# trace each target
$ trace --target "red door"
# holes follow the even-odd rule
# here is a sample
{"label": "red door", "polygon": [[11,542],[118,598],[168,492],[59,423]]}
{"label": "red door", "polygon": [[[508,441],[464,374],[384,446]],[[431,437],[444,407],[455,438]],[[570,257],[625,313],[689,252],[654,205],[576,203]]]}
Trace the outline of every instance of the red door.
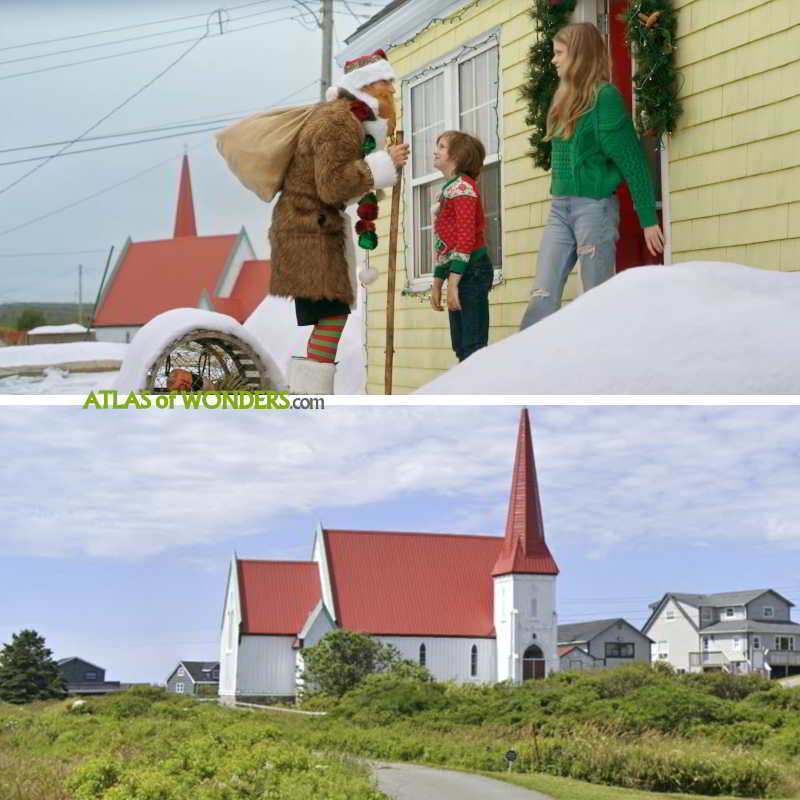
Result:
{"label": "red door", "polygon": [[[622,271],[632,266],[663,263],[663,255],[653,257],[647,250],[639,221],[634,209],[627,183],[623,181],[618,191],[620,202],[620,234],[616,254],[616,272]],[[608,43],[612,65],[612,82],[620,90],[629,112],[632,108],[632,60],[630,51],[625,42],[625,23],[618,17],[627,10],[630,0],[605,0],[608,23]],[[663,221],[661,207],[660,156],[658,141],[651,137],[642,137],[643,146],[651,167],[651,176],[654,188],[659,222],[663,229]]]}

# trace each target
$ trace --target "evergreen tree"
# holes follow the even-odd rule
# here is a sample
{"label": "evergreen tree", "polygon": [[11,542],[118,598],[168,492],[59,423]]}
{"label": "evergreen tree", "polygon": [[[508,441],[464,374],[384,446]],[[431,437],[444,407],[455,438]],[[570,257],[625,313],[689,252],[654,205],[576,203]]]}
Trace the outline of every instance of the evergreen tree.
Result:
{"label": "evergreen tree", "polygon": [[38,700],[65,697],[67,693],[62,675],[57,664],[52,658],[52,651],[45,647],[45,640],[36,631],[27,629],[12,635],[12,642],[4,645],[0,655],[0,700],[17,704],[22,704]]}

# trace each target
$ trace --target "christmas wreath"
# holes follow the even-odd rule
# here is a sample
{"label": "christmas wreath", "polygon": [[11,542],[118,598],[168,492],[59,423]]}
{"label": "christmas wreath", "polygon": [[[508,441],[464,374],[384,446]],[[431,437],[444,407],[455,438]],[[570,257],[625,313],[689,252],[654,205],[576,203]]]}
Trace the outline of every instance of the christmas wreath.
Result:
{"label": "christmas wreath", "polygon": [[677,12],[673,9],[671,0],[632,0],[627,10],[621,17],[626,25],[626,42],[636,58],[637,71],[633,77],[636,100],[636,125],[640,134],[660,136],[664,133],[673,133],[683,105],[677,99],[679,91],[679,73],[675,64],[674,55],[677,30]]}

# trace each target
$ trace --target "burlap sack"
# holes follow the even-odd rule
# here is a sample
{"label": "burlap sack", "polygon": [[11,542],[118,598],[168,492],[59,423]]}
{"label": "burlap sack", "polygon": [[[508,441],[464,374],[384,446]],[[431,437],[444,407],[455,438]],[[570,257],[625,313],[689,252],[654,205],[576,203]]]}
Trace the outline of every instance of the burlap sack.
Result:
{"label": "burlap sack", "polygon": [[307,105],[262,112],[238,122],[216,135],[217,148],[232,171],[242,184],[266,202],[270,202],[281,188],[287,168],[294,154],[297,138],[302,127],[317,105]]}

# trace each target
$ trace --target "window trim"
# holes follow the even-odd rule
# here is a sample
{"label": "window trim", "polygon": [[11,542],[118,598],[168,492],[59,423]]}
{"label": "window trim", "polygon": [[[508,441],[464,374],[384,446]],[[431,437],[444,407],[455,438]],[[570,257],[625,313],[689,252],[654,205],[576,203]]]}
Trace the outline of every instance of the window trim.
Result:
{"label": "window trim", "polygon": [[427,650],[426,646],[424,642],[422,642],[419,647],[418,654],[419,665],[425,667],[427,666]]}
{"label": "window trim", "polygon": [[175,690],[176,694],[184,694],[184,683],[182,682],[178,682],[177,681]]}
{"label": "window trim", "polygon": [[762,607],[762,616],[765,618],[775,618],[775,610],[774,606],[766,606],[766,605]]}
{"label": "window trim", "polygon": [[[635,642],[608,641],[604,643],[604,658],[607,659],[611,658],[616,659],[634,659],[636,653]],[[620,649],[624,646],[629,646],[631,649],[631,655],[615,655],[609,654],[609,650],[610,646]]]}
{"label": "window trim", "polygon": [[[501,30],[497,27],[487,31],[402,78],[402,126],[410,141],[413,133],[411,110],[411,90],[440,73],[444,79],[443,93],[445,98],[446,120],[454,123],[453,129],[459,129],[460,120],[459,107],[459,98],[454,90],[454,76],[460,64],[496,47],[498,52],[498,77],[497,98],[498,134],[497,153],[486,158],[484,166],[499,164],[501,252],[504,252],[505,218],[503,148],[504,143],[503,92]],[[414,189],[418,186],[432,183],[438,176],[438,171],[414,179],[412,173],[413,167],[410,159],[405,174],[403,223],[404,239],[403,246],[406,276],[406,286],[403,291],[409,295],[430,291],[432,284],[433,274],[420,277],[414,277],[414,266],[417,257],[414,244]],[[502,280],[502,263],[494,266],[493,287]]]}

